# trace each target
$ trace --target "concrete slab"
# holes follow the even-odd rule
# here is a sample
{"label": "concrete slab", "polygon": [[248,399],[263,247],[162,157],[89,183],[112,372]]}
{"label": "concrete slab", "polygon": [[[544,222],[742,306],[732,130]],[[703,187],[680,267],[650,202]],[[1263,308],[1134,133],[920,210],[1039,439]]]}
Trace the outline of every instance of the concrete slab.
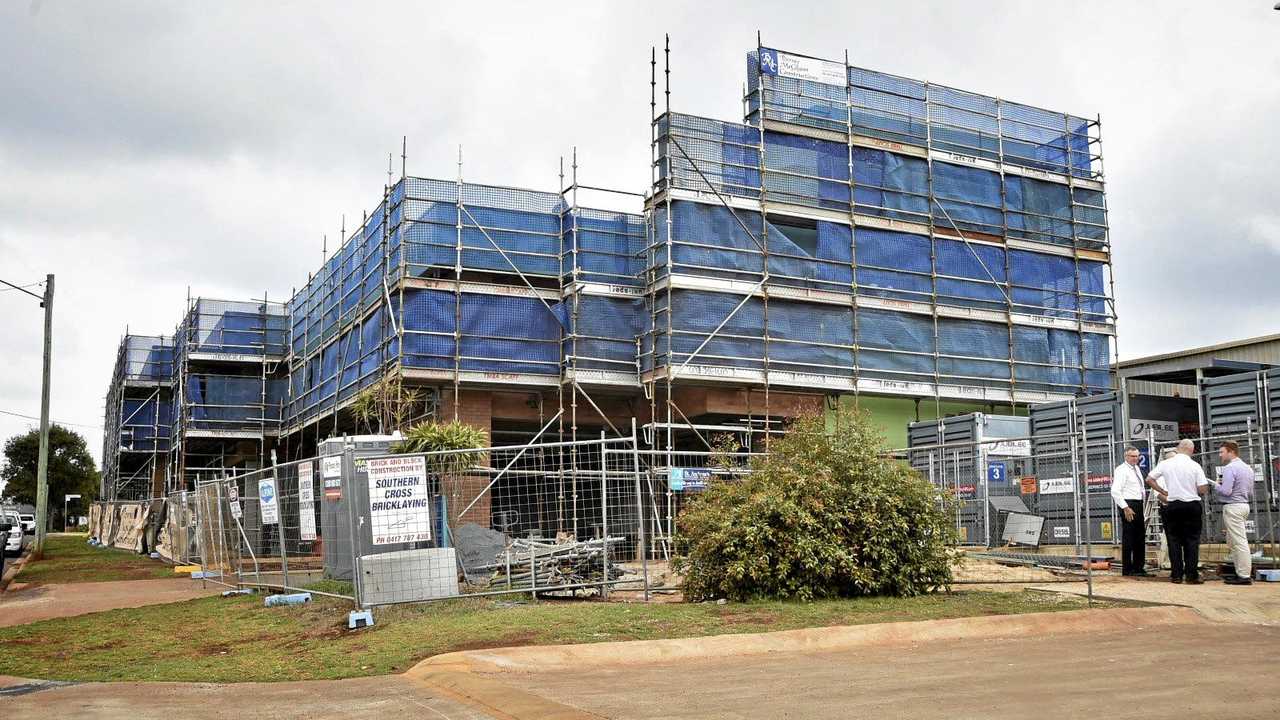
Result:
{"label": "concrete slab", "polygon": [[830,652],[866,647],[907,645],[940,640],[989,640],[1033,635],[1047,637],[1088,633],[1125,632],[1137,627],[1145,628],[1205,624],[1205,619],[1187,608],[1153,607],[1037,613],[802,629],[768,633],[734,634],[676,639],[507,648],[446,653],[426,659],[405,674],[413,678],[434,671],[536,673],[615,665],[634,666],[651,663],[728,659],[767,654]]}
{"label": "concrete slab", "polygon": [[[492,675],[507,684],[581,710],[620,720],[679,718],[722,720],[749,718],[979,718],[1078,717],[1145,718],[1158,717],[1275,718],[1280,711],[1280,699],[1265,679],[1280,675],[1280,659],[1272,650],[1280,640],[1280,628],[1190,622],[1153,629],[1112,630],[989,639],[951,639],[886,646],[867,646],[832,652],[792,652],[661,663],[580,667],[571,672],[510,672]],[[1243,671],[1258,681],[1225,688],[1220,673]]]}
{"label": "concrete slab", "polygon": [[[1150,578],[1142,579],[1115,578],[1095,583],[1094,594],[1099,597],[1182,606],[1194,609],[1212,621],[1280,626],[1280,583],[1255,583],[1249,586],[1235,586],[1216,581],[1209,581],[1202,585],[1173,584],[1166,578]],[[1048,584],[1029,586],[1035,589],[1084,595],[1088,589],[1079,584]]]}
{"label": "concrete slab", "polygon": [[212,583],[202,588],[202,582],[184,578],[99,582],[93,583],[49,584],[19,587],[17,582],[6,592],[0,594],[0,627],[19,625],[54,618],[74,616],[120,608],[130,608],[181,601],[218,594],[226,588]]}

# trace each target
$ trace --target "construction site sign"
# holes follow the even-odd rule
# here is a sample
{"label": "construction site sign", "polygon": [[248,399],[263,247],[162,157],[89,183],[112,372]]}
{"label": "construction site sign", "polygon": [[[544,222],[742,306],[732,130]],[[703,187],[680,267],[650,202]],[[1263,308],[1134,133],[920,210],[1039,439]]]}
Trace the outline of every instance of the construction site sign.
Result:
{"label": "construction site sign", "polygon": [[310,460],[298,465],[298,472],[300,540],[305,541],[314,541],[317,535],[316,528],[314,481],[313,476],[313,466]]}
{"label": "construction site sign", "polygon": [[847,84],[844,64],[781,52],[773,49],[762,49],[760,53],[760,69],[763,74],[779,76],[827,84],[843,86]]}
{"label": "construction site sign", "polygon": [[424,458],[419,455],[368,459],[367,467],[370,519],[373,544],[378,545],[431,541],[431,498]]}
{"label": "construction site sign", "polygon": [[279,508],[276,482],[274,476],[260,479],[258,488],[262,525],[279,524]]}
{"label": "construction site sign", "polygon": [[1039,494],[1043,495],[1054,494],[1063,494],[1073,492],[1074,486],[1073,477],[1064,477],[1046,478],[1039,481]]}
{"label": "construction site sign", "polygon": [[321,459],[321,470],[324,488],[324,496],[326,500],[333,501],[340,500],[342,495],[341,481],[342,465],[342,456],[326,456]]}

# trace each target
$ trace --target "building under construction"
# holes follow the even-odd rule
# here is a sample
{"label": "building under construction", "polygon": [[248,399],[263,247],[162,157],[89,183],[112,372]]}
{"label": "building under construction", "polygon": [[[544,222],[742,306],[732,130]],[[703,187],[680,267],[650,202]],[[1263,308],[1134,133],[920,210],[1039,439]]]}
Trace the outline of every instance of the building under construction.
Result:
{"label": "building under construction", "polygon": [[[360,391],[389,378],[421,399],[413,418],[458,419],[488,429],[494,444],[613,435],[636,419],[654,450],[704,449],[715,431],[736,432],[746,445],[785,418],[850,402],[866,408],[892,436],[904,441],[907,422],[965,412],[1019,413],[1032,404],[1103,392],[1113,386],[1114,318],[1099,121],[760,46],[748,53],[741,122],[678,114],[654,54],[651,110],[652,184],[645,192],[608,191],[578,183],[576,158],[558,190],[542,191],[467,182],[461,159],[445,178],[391,177],[362,223],[285,304],[194,301],[178,330],[166,389],[172,399],[167,452],[156,451],[169,488],[183,486],[204,468],[254,468],[270,460],[309,457],[325,437],[371,430],[350,409]],[[126,375],[117,370],[109,404],[105,487],[136,487],[121,479]],[[581,201],[608,194],[610,210]]]}

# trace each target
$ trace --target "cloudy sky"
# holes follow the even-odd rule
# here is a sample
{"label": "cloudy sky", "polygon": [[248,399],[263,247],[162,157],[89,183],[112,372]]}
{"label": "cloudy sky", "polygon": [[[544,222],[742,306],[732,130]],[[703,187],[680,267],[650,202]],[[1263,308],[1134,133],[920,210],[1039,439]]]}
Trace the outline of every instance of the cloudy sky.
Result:
{"label": "cloudy sky", "polygon": [[[643,191],[648,181],[649,47],[672,34],[672,108],[725,119],[740,119],[745,53],[762,31],[765,45],[839,59],[847,48],[852,63],[1102,119],[1123,358],[1280,330],[1278,170],[1280,166],[1280,17],[1271,0],[1139,3],[932,2],[730,3],[425,3],[148,3],[5,0],[0,10],[0,278],[23,285],[57,273],[53,418],[82,426],[96,457],[100,455],[103,400],[122,333],[171,333],[188,295],[286,298],[321,262],[321,239],[375,204],[386,176],[387,157],[407,134],[410,174],[453,178],[458,145],[462,145],[467,179],[555,190],[558,159],[577,145],[583,182]],[[0,290],[0,412],[38,415],[41,313],[33,298]],[[0,413],[0,439],[25,430],[31,421]]]}

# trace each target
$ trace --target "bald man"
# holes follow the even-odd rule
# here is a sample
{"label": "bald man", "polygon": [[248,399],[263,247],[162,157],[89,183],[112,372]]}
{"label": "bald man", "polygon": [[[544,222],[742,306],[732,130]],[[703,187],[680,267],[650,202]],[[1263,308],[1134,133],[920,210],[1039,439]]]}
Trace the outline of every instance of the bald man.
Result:
{"label": "bald man", "polygon": [[1167,504],[1164,517],[1166,535],[1168,539],[1172,583],[1202,584],[1199,574],[1199,546],[1203,520],[1203,503],[1201,498],[1208,491],[1209,482],[1201,466],[1192,457],[1195,451],[1194,442],[1186,438],[1177,445],[1177,454],[1160,462],[1147,477],[1146,483]]}

